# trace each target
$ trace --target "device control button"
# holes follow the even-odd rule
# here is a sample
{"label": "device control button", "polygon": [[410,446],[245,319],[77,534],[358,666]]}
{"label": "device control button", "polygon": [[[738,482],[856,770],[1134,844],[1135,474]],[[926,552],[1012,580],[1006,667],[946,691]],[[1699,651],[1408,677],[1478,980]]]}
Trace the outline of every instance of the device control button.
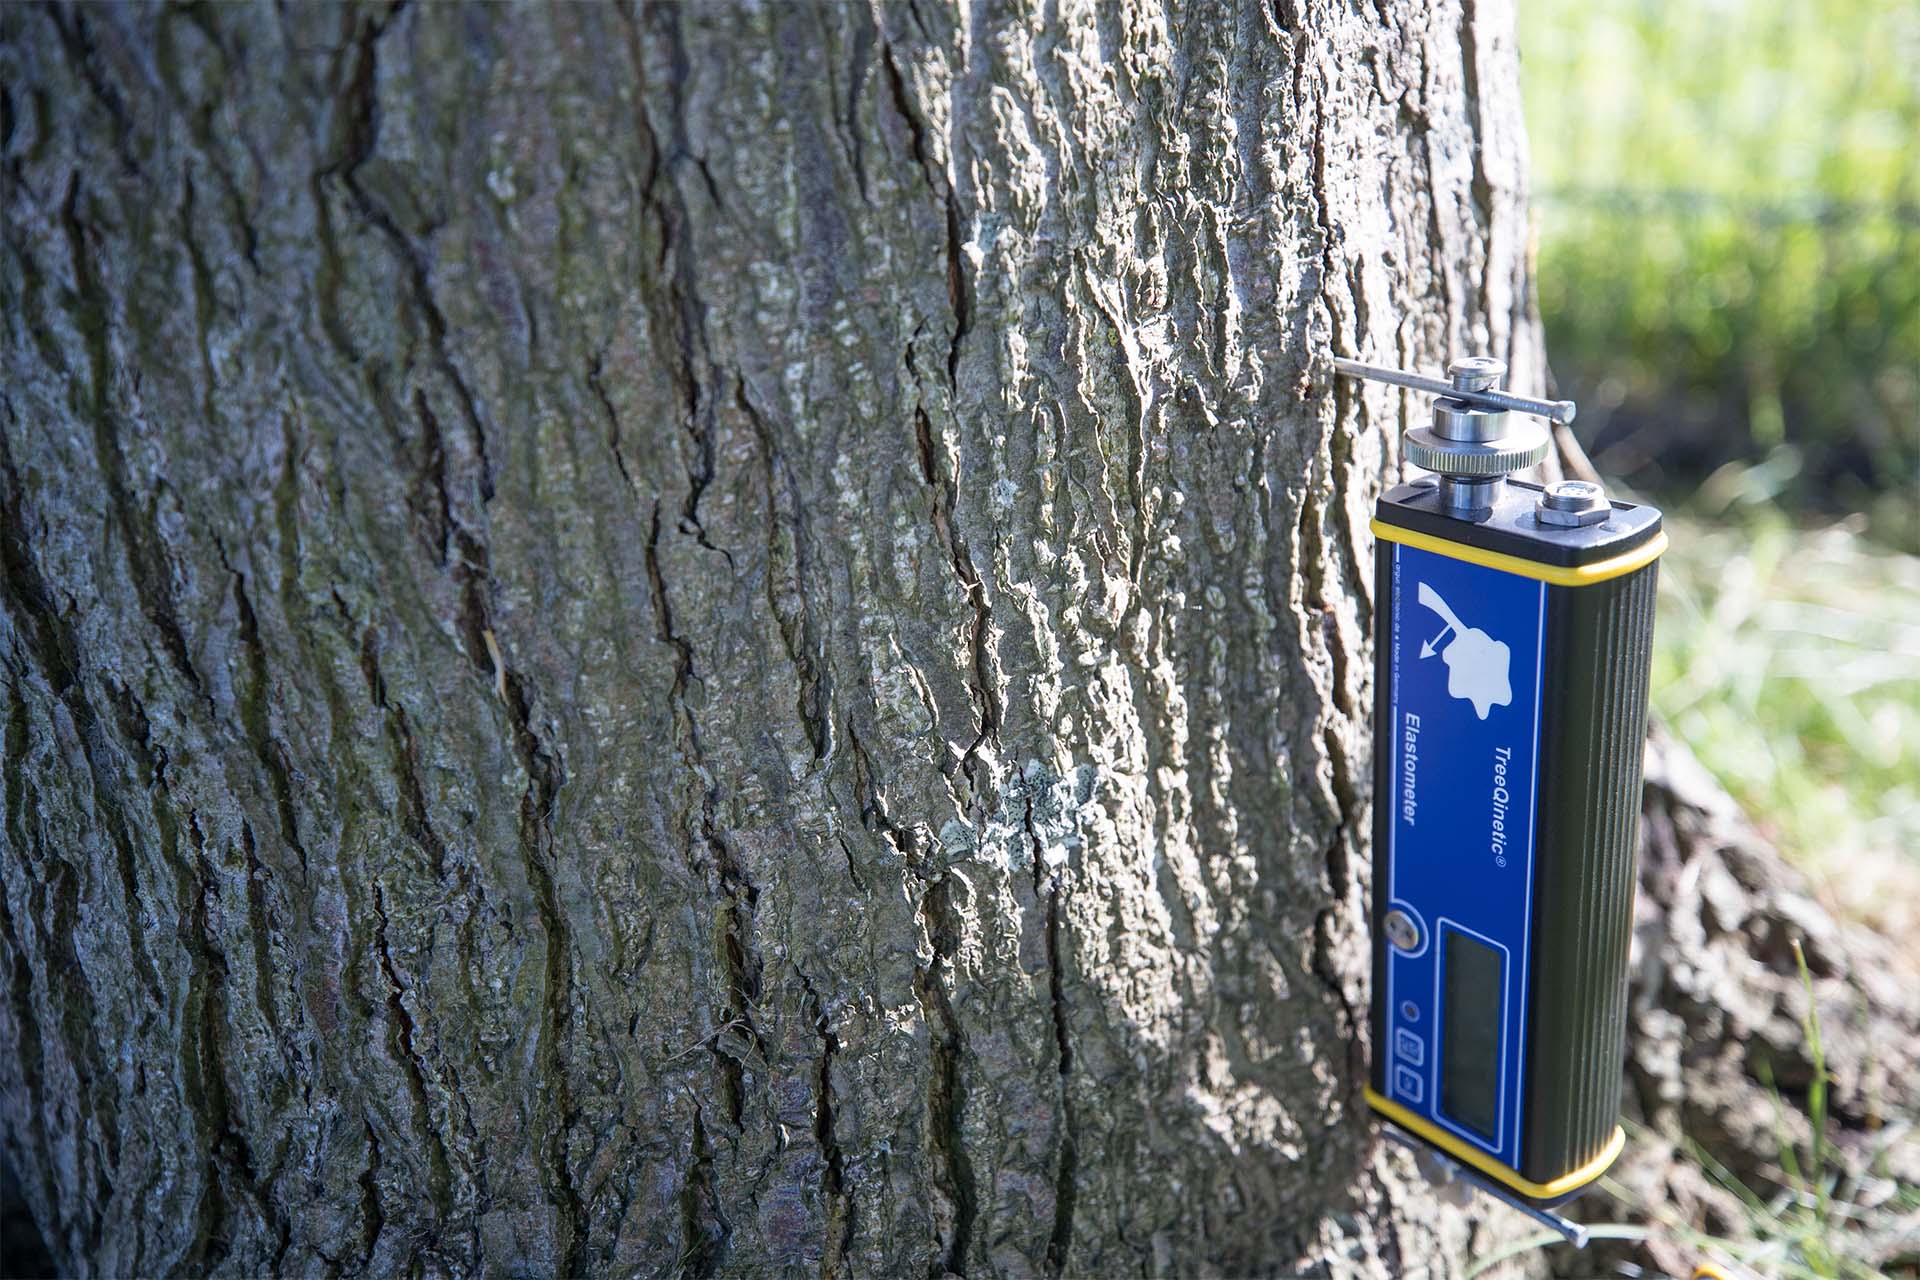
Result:
{"label": "device control button", "polygon": [[1405,1061],[1409,1066],[1418,1067],[1424,1065],[1425,1042],[1414,1033],[1406,1029],[1396,1030],[1394,1045],[1396,1055]]}
{"label": "device control button", "polygon": [[1404,1000],[1400,1007],[1400,1013],[1403,1019],[1410,1022],[1418,1022],[1420,1015],[1420,1008],[1417,1003],[1411,1000]]}
{"label": "device control button", "polygon": [[1420,929],[1410,914],[1403,910],[1396,908],[1387,913],[1383,922],[1385,935],[1390,945],[1403,952],[1418,951],[1421,941]]}
{"label": "device control button", "polygon": [[1410,1104],[1420,1104],[1423,1100],[1424,1081],[1413,1069],[1402,1065],[1394,1070],[1394,1093],[1403,1101]]}

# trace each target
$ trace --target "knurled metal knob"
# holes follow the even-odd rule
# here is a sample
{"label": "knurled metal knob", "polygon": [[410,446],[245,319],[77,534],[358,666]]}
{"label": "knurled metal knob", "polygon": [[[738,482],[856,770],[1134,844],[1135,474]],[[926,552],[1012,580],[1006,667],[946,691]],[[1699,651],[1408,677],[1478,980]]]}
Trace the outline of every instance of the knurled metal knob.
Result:
{"label": "knurled metal knob", "polygon": [[1412,428],[1404,436],[1406,459],[1415,466],[1441,474],[1469,478],[1496,478],[1539,463],[1547,456],[1550,446],[1546,430],[1535,424],[1509,424],[1507,433],[1489,440],[1477,442],[1446,438],[1431,428]]}
{"label": "knurled metal knob", "polygon": [[[1411,429],[1404,436],[1406,461],[1446,478],[1466,482],[1492,481],[1543,461],[1551,449],[1547,429],[1536,423],[1510,421],[1509,411],[1530,414],[1565,422],[1573,420],[1574,408],[1572,402],[1536,400],[1503,392],[1499,386],[1507,371],[1504,361],[1482,356],[1455,360],[1449,365],[1447,381],[1399,370],[1376,367],[1336,357],[1333,363],[1342,374],[1435,393],[1431,426]],[[1475,484],[1474,489],[1492,492],[1491,487]]]}

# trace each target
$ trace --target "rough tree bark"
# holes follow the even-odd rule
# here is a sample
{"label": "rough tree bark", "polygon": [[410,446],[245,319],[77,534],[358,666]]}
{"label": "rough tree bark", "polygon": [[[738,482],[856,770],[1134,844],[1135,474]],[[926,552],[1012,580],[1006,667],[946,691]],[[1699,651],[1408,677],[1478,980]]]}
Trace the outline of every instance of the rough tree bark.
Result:
{"label": "rough tree bark", "polygon": [[1465,350],[1499,353],[1537,387],[1511,12],[1502,3],[938,5],[877,5],[0,9],[6,380],[0,403],[0,661],[4,666],[0,1060],[7,1148],[57,1258],[83,1274],[896,1274],[1398,1271],[1455,1257],[1478,1221],[1411,1188],[1362,1123],[1369,505],[1392,461],[1403,401],[1329,386],[1315,371],[1327,347],[1431,366]]}

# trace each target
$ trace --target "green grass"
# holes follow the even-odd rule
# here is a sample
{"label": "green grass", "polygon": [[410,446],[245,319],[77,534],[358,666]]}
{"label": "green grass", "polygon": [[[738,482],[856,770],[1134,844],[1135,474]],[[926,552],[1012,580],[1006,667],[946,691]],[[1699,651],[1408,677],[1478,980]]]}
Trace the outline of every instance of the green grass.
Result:
{"label": "green grass", "polygon": [[1800,464],[1781,494],[1804,509],[1872,511],[1876,537],[1920,552],[1920,146],[1920,7],[1907,0],[1532,0],[1520,6],[1520,47],[1539,241],[1538,293],[1559,389],[1581,401],[1581,432],[1601,467],[1651,491],[1679,492],[1728,460],[1753,463],[1781,444],[1794,446]]}
{"label": "green grass", "polygon": [[1858,523],[1796,528],[1766,506],[1751,505],[1745,517],[1716,523],[1682,517],[1671,520],[1672,548],[1663,561],[1652,697],[1653,708],[1779,844],[1819,878],[1848,874],[1889,855],[1920,854],[1920,558],[1886,551],[1859,535]]}
{"label": "green grass", "polygon": [[1663,575],[1653,708],[1790,854],[1814,872],[1907,858],[1920,886],[1920,560],[1877,552],[1866,541],[1920,553],[1920,3],[1907,0],[1530,0],[1519,7],[1519,35],[1539,242],[1539,294],[1559,390],[1581,401],[1580,426],[1600,468],[1682,511]]}

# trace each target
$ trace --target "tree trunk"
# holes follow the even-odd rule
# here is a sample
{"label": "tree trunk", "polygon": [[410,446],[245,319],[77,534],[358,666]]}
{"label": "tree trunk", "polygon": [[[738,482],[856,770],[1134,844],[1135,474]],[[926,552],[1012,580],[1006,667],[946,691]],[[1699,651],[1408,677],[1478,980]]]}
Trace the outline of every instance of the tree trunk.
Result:
{"label": "tree trunk", "polygon": [[0,407],[0,656],[5,672],[1,1056],[6,1142],[55,1257],[78,1273],[995,1275],[1404,1270],[1457,1255],[1477,1220],[1409,1190],[1363,1120],[1370,508],[1395,452],[1404,401],[1324,381],[1326,349],[1426,366],[1489,350],[1538,387],[1538,334],[1527,313],[1523,154],[1509,6],[1382,0],[1366,13],[1307,6],[838,6],[2,9],[6,379]]}

